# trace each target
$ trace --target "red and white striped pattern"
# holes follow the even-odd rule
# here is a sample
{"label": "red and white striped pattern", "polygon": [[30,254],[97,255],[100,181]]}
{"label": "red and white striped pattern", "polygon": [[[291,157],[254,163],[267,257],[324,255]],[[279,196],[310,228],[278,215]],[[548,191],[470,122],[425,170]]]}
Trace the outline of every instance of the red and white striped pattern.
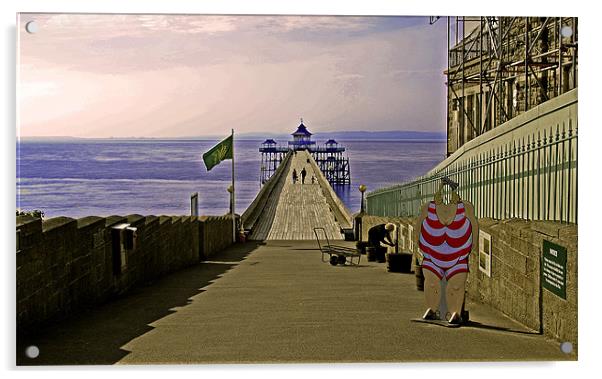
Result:
{"label": "red and white striped pattern", "polygon": [[428,214],[422,224],[419,241],[419,246],[424,255],[423,266],[436,274],[440,279],[445,275],[447,279],[451,278],[454,274],[461,272],[468,272],[467,258],[472,248],[472,226],[470,220],[466,217],[464,204],[460,201],[457,205],[456,214],[452,222],[448,226],[441,223],[437,215],[435,202],[432,201],[428,207]]}

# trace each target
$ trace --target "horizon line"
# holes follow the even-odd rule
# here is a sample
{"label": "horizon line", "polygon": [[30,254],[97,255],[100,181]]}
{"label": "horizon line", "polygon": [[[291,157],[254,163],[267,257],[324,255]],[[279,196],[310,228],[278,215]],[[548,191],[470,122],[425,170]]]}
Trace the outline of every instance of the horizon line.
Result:
{"label": "horizon line", "polygon": [[[205,135],[169,136],[110,136],[106,137],[94,136],[79,136],[57,135],[17,135],[16,138],[21,139],[78,139],[191,139],[214,138],[222,138],[227,134],[207,134]],[[376,135],[377,134],[407,133],[418,134],[436,134],[441,135],[445,140],[446,136],[446,131],[427,131],[405,130],[364,131],[328,131],[312,133],[312,135],[337,134],[355,134],[359,133]],[[256,136],[260,135],[271,136],[278,135],[282,136],[287,135],[287,136],[292,135],[292,133],[282,132],[244,132],[238,133],[238,135],[247,136]]]}

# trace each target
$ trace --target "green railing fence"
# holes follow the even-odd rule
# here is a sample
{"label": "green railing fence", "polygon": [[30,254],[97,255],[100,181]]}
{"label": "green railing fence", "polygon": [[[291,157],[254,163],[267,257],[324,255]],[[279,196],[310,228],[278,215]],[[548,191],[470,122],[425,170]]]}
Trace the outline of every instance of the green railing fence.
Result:
{"label": "green railing fence", "polygon": [[532,220],[551,220],[572,223],[577,223],[577,128],[571,119],[567,122],[534,134],[493,147],[488,151],[468,157],[458,159],[443,168],[429,172],[411,182],[373,191],[367,195],[367,212],[371,215],[409,217],[419,214],[421,205],[432,199],[439,186],[442,177],[446,176],[459,184],[458,192],[462,198],[474,203],[476,217],[488,217],[496,219],[517,218]]}

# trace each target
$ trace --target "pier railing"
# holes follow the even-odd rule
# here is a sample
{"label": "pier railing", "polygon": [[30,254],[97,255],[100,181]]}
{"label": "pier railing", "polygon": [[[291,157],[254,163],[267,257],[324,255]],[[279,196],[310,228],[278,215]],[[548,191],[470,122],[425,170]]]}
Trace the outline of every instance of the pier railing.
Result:
{"label": "pier railing", "polygon": [[423,204],[431,199],[439,187],[441,178],[445,176],[459,183],[458,193],[460,197],[474,203],[476,217],[487,217],[496,219],[519,218],[531,220],[550,220],[577,224],[577,128],[570,119],[565,123],[558,124],[527,136],[494,146],[489,150],[464,159],[458,159],[444,167],[433,171],[408,183],[376,190],[367,195],[367,212],[374,215],[408,217],[418,215]]}
{"label": "pier railing", "polygon": [[289,151],[284,158],[273,174],[262,187],[254,200],[247,208],[241,217],[241,221],[244,228],[248,229],[252,229],[263,211],[270,196],[280,178],[287,169],[292,155],[293,154]]}

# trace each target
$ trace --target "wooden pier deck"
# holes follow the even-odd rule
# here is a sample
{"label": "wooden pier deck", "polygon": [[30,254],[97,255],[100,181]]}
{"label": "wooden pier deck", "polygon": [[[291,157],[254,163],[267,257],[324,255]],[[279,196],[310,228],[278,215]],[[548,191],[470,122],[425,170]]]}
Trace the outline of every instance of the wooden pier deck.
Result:
{"label": "wooden pier deck", "polygon": [[[340,230],[342,225],[337,221],[325,194],[331,188],[322,188],[329,185],[318,179],[321,174],[310,154],[305,151],[300,151],[292,155],[290,165],[283,169],[287,170],[279,178],[261,215],[255,225],[250,238],[254,240],[309,240],[315,238],[313,231],[314,227],[323,227],[330,239],[335,240],[343,239]],[[300,179],[295,184],[292,180],[292,173],[295,168]],[[307,173],[305,183],[301,183],[301,172],[304,167]],[[312,184],[312,177],[317,178]]]}

